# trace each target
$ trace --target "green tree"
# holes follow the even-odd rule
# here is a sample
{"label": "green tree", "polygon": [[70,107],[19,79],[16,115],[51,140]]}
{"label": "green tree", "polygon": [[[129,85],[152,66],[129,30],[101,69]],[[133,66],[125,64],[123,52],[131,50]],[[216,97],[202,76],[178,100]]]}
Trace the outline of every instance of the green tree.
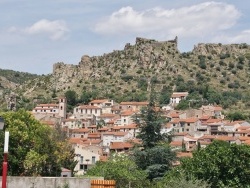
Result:
{"label": "green tree", "polygon": [[[61,171],[61,167],[69,168],[70,164],[69,163],[74,155],[72,155],[72,149],[66,141],[67,140],[61,141],[57,140],[55,135],[57,134],[55,130],[46,125],[42,124],[38,121],[29,113],[23,110],[20,110],[16,112],[7,112],[0,114],[4,118],[6,129],[10,132],[9,149],[9,162],[8,171],[9,175],[17,176],[24,175],[30,175],[53,176],[59,176]],[[3,133],[0,133],[0,139],[4,140],[4,136]],[[3,147],[3,143],[1,141],[0,147]]]}
{"label": "green tree", "polygon": [[211,186],[209,183],[203,180],[198,180],[198,179],[191,176],[188,177],[186,173],[185,175],[178,167],[172,170],[168,173],[166,175],[161,181],[156,182],[154,186],[152,187],[160,188],[158,187],[171,188],[210,188]]}
{"label": "green tree", "polygon": [[148,148],[144,150],[136,149],[133,152],[133,158],[135,162],[139,168],[146,171],[147,173],[147,178],[151,180],[156,179],[158,179],[164,176],[172,167],[172,162],[176,159],[176,155],[175,152],[173,152],[168,144],[164,144],[156,146],[155,146],[151,148]]}
{"label": "green tree", "polygon": [[244,112],[237,111],[236,112],[232,112],[228,113],[226,118],[232,121],[241,120],[245,120],[247,117],[242,113]]}
{"label": "green tree", "polygon": [[155,100],[156,96],[154,92],[155,91],[151,91],[149,104],[146,108],[142,109],[140,114],[140,118],[134,119],[137,124],[140,130],[138,137],[142,140],[142,144],[144,148],[151,148],[157,145],[159,142],[164,141],[167,137],[167,135],[161,133],[161,129],[162,125],[167,121],[162,117],[162,115],[161,111],[156,109]]}
{"label": "green tree", "polygon": [[177,110],[185,110],[189,108],[189,106],[190,102],[188,100],[182,99],[184,100],[181,100],[175,108]]}
{"label": "green tree", "polygon": [[78,101],[78,97],[76,92],[72,90],[69,90],[64,93],[66,94],[64,94],[67,99],[68,106],[69,105],[73,106],[76,105]]}
{"label": "green tree", "polygon": [[218,188],[225,187],[249,187],[250,183],[250,170],[250,147],[247,145],[241,144],[243,145],[229,144],[228,142],[220,141],[215,141],[203,149],[198,150],[193,153],[193,158],[189,158],[185,159],[181,162],[181,167],[185,174],[192,176],[198,179],[207,181],[211,183],[212,187]]}
{"label": "green tree", "polygon": [[115,180],[116,182],[116,186],[119,187],[133,187],[137,188],[146,187],[150,187],[149,184],[148,180],[146,178],[147,174],[143,171],[138,168],[134,161],[130,159],[126,154],[122,155],[118,154],[120,155],[112,155],[106,162],[98,161],[95,166],[87,171],[87,175],[96,176],[101,176],[108,180]]}
{"label": "green tree", "polygon": [[84,104],[88,104],[91,100],[95,99],[98,95],[97,91],[83,91],[80,97],[80,102]]}

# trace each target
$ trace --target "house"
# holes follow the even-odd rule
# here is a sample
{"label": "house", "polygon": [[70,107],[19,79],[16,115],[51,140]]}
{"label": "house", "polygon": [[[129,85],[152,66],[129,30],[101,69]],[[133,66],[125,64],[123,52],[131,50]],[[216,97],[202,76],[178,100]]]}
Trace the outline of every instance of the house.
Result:
{"label": "house", "polygon": [[91,100],[93,101],[89,102],[89,105],[98,107],[102,109],[102,113],[111,113],[112,106],[114,105],[114,101],[113,100],[105,99],[101,99],[97,100]]}
{"label": "house", "polygon": [[[114,132],[118,132],[118,131],[120,132],[128,132],[135,137],[138,135],[139,131],[139,129],[136,124],[132,123],[132,124],[121,126],[115,126],[111,128]],[[117,131],[115,130],[119,130]]]}
{"label": "house", "polygon": [[102,134],[103,146],[110,146],[110,143],[113,142],[125,142],[125,141],[133,138],[133,135],[129,132],[105,132],[103,133]]}
{"label": "house", "polygon": [[188,133],[186,132],[182,132],[180,133],[174,133],[172,139],[172,141],[181,141],[182,142],[184,138],[184,137],[188,135],[188,136],[192,136]]}
{"label": "house", "polygon": [[185,137],[184,135],[183,142],[185,143],[185,147],[186,151],[192,151],[196,149],[197,147],[198,142],[197,141],[198,139],[188,135],[186,135]]}
{"label": "house", "polygon": [[175,92],[171,95],[170,100],[170,104],[171,106],[175,106],[180,103],[181,100],[186,99],[187,95],[188,97],[188,92]]}
{"label": "house", "polygon": [[62,119],[66,118],[66,113],[67,101],[65,97],[61,97],[59,98],[58,99],[58,103],[40,104],[37,105],[32,111],[32,113],[36,119],[41,120],[47,117]]}
{"label": "house", "polygon": [[135,111],[131,110],[126,110],[122,111],[120,115],[120,118],[121,122],[120,120],[120,125],[125,126],[123,125],[128,125],[134,123],[134,119],[133,116],[135,115]]}
{"label": "house", "polygon": [[71,137],[82,138],[88,138],[88,134],[90,133],[90,130],[85,128],[81,128],[79,129],[75,129],[71,130]]}
{"label": "house", "polygon": [[65,168],[61,168],[61,177],[72,177],[71,170]]}
{"label": "house", "polygon": [[217,118],[224,119],[224,115],[222,115],[222,110],[223,110],[221,106],[206,105],[202,105],[200,109],[202,110],[203,114],[204,115],[213,116],[211,117]]}
{"label": "house", "polygon": [[101,108],[97,106],[87,105],[81,105],[76,107],[75,107],[73,111],[73,113],[75,116],[79,115],[77,116],[82,115],[89,115],[100,116],[102,114],[102,110]]}
{"label": "house", "polygon": [[192,135],[194,135],[197,129],[197,128],[200,124],[201,123],[199,119],[197,118],[188,118],[184,119],[175,119],[171,122],[170,122],[173,126],[174,133],[175,132],[179,132],[179,133],[183,132],[187,132],[191,134]]}
{"label": "house", "polygon": [[66,127],[70,129],[77,129],[82,128],[82,122],[78,119],[72,119],[68,118],[64,120],[63,120],[61,125],[62,127]]}
{"label": "house", "polygon": [[170,133],[173,129],[173,124],[169,122],[165,124],[161,127],[161,132],[162,134],[166,133]]}
{"label": "house", "polygon": [[128,110],[132,109],[134,111],[140,111],[143,107],[147,107],[149,103],[150,102],[143,101],[145,102],[121,102],[120,104],[120,108],[123,110]]}
{"label": "house", "polygon": [[76,144],[74,148],[75,152],[75,156],[74,158],[77,162],[77,163],[74,169],[76,175],[81,175],[85,174],[88,169],[94,166],[97,161],[99,161],[101,154],[102,156],[102,150],[100,146],[99,153],[96,153],[96,151],[85,146],[86,145],[80,144]]}
{"label": "house", "polygon": [[221,126],[222,128],[223,124],[222,122],[217,122],[213,123],[208,123],[207,126],[207,130],[208,134],[212,135],[225,134],[225,132],[223,131],[221,131]]}
{"label": "house", "polygon": [[170,146],[175,150],[182,150],[183,142],[181,141],[171,141]]}
{"label": "house", "polygon": [[128,142],[111,142],[110,145],[110,152],[116,152],[116,153],[120,152],[118,153],[123,152],[128,152],[130,148],[131,149],[133,146],[133,144]]}
{"label": "house", "polygon": [[105,124],[109,122],[113,119],[115,118],[119,118],[119,115],[110,113],[103,113],[99,116],[98,115],[96,121],[97,119],[97,124],[100,123],[104,123]]}

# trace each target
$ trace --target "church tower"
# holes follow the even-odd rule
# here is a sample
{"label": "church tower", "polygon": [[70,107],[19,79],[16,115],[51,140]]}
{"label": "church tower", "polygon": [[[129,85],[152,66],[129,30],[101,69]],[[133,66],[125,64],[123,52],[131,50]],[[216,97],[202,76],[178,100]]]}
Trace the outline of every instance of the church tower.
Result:
{"label": "church tower", "polygon": [[66,114],[67,102],[66,97],[60,97],[59,100],[59,115],[58,113],[59,117],[66,119],[64,118],[66,118]]}

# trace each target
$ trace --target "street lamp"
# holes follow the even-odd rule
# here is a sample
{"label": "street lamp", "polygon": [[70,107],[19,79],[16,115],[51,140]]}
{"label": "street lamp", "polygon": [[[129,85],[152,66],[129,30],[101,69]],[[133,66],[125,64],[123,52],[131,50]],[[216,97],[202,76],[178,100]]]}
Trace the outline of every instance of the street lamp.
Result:
{"label": "street lamp", "polygon": [[[3,163],[2,176],[2,188],[6,188],[7,182],[7,174],[8,158],[8,152],[9,136],[9,132],[7,131],[5,131],[4,149],[4,159]],[[0,130],[3,130],[4,128],[4,120],[1,116],[0,118]]]}

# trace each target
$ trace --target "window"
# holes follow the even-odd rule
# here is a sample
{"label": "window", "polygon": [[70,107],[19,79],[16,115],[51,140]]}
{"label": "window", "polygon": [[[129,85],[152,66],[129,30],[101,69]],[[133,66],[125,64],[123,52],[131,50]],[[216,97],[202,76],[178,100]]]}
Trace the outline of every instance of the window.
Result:
{"label": "window", "polygon": [[95,114],[97,114],[97,109],[95,109]]}
{"label": "window", "polygon": [[189,126],[190,126],[190,123],[186,124]]}
{"label": "window", "polygon": [[189,129],[186,129],[186,131],[189,131]]}
{"label": "window", "polygon": [[177,124],[173,124],[174,128],[176,125]]}
{"label": "window", "polygon": [[84,165],[84,170],[86,171],[88,169],[87,165]]}
{"label": "window", "polygon": [[80,165],[80,170],[83,170],[85,165],[81,164]]}
{"label": "window", "polygon": [[92,164],[95,164],[95,156],[92,156]]}
{"label": "window", "polygon": [[83,158],[85,157],[81,156],[80,157],[80,163],[83,163]]}

